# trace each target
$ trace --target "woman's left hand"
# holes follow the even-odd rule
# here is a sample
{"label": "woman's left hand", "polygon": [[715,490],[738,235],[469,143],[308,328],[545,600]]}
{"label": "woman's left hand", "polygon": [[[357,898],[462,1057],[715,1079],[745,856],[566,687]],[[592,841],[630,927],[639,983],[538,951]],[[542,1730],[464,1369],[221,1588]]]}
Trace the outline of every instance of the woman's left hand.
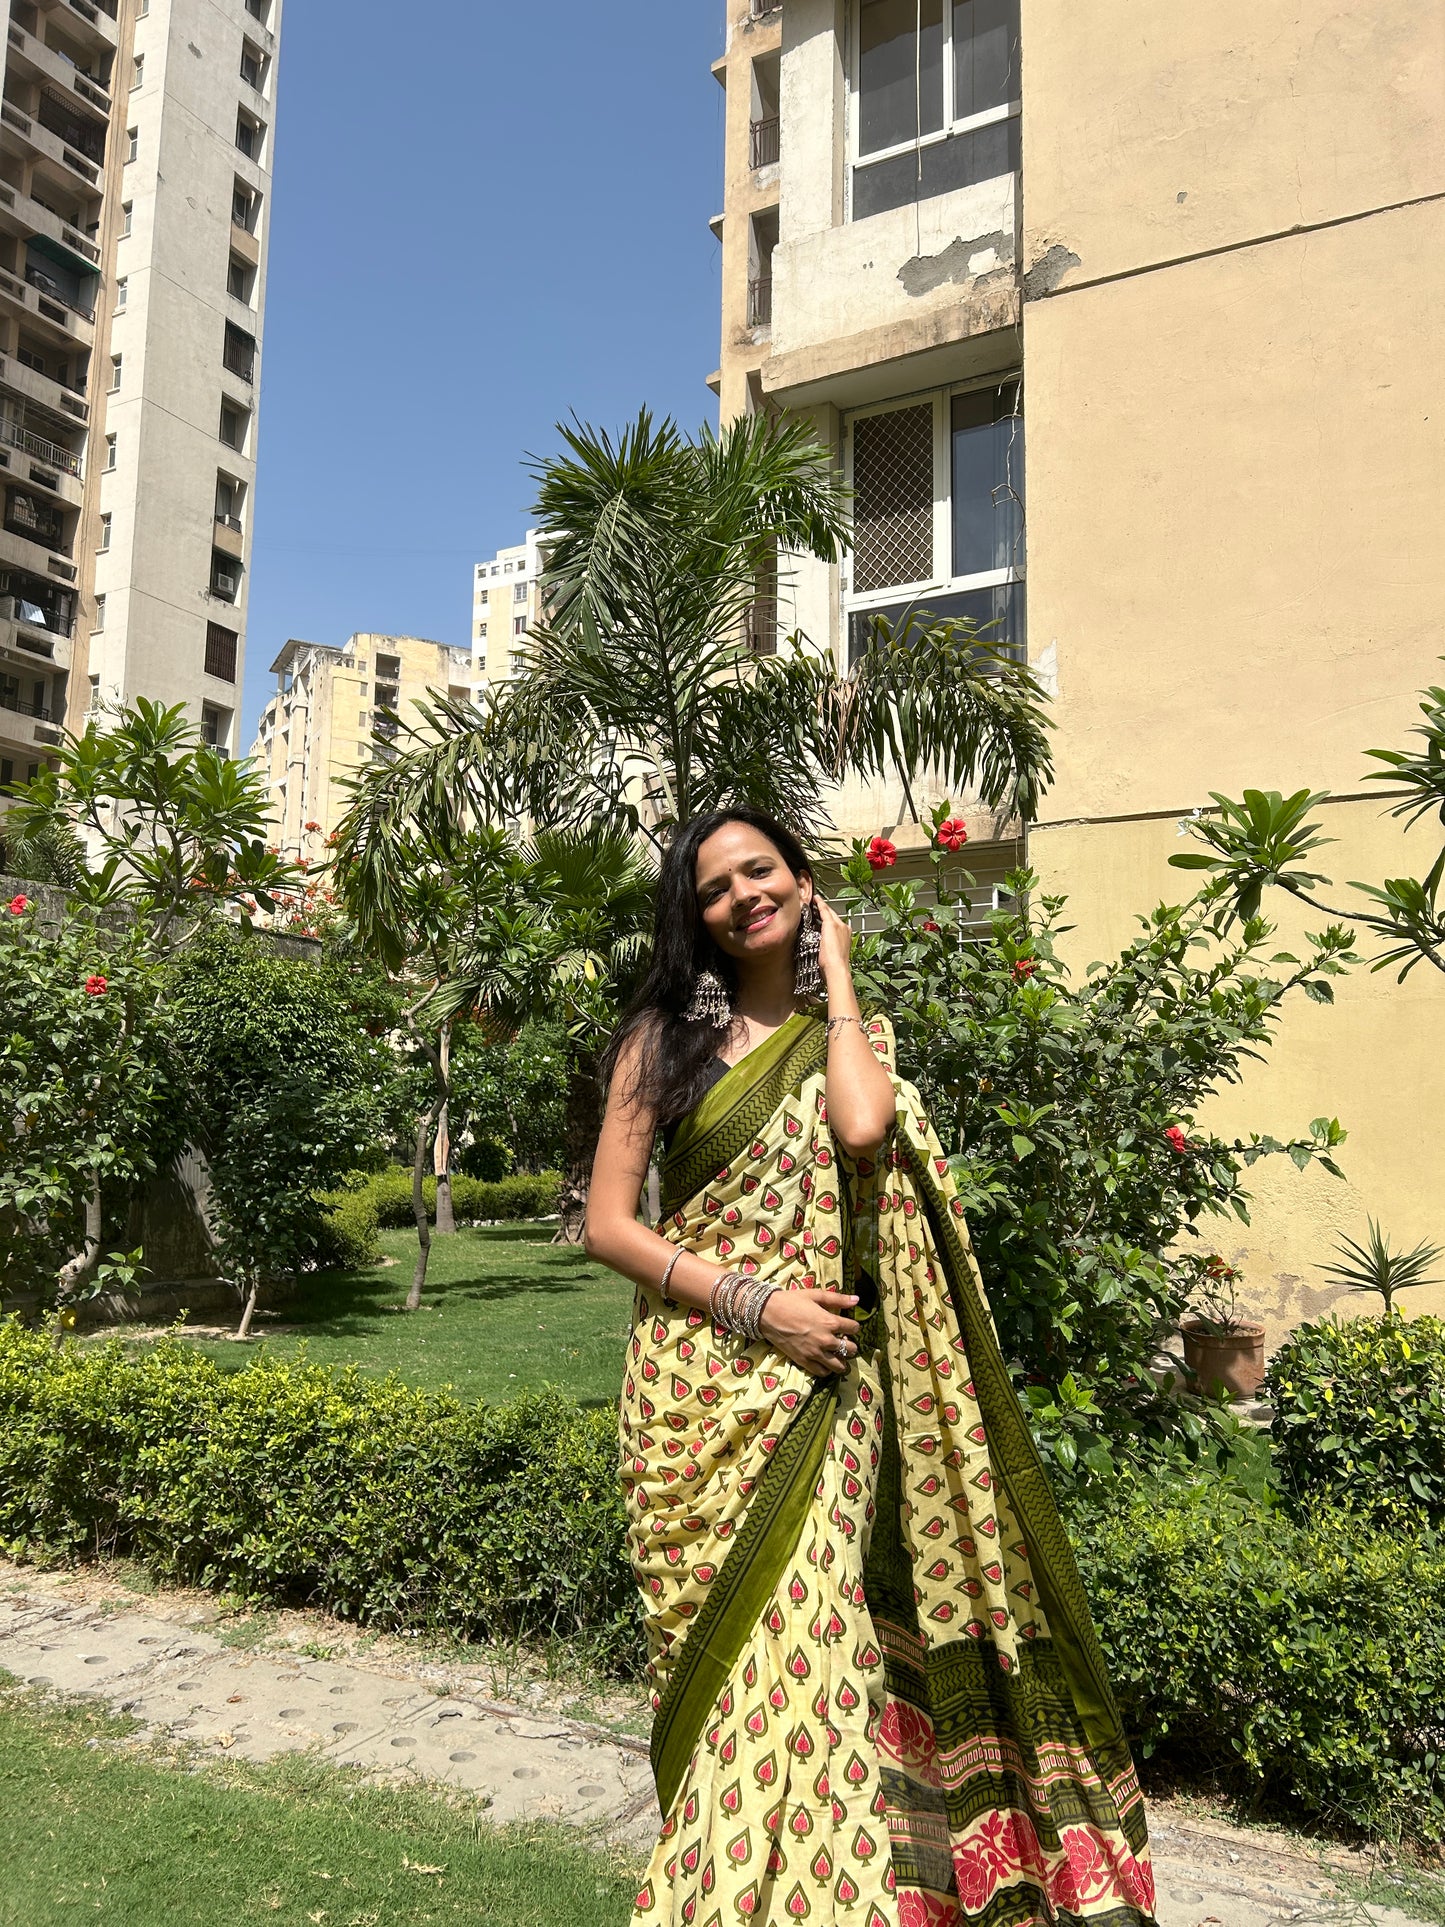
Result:
{"label": "woman's left hand", "polygon": [[826,982],[850,981],[850,956],[853,933],[850,927],[822,897],[814,898],[821,920],[819,961],[822,974]]}

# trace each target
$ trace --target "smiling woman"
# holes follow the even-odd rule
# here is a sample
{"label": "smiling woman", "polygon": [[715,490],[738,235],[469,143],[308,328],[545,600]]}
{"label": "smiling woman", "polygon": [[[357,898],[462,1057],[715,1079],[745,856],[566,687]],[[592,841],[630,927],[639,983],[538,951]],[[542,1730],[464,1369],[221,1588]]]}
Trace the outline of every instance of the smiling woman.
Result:
{"label": "smiling woman", "polygon": [[[849,929],[819,898],[805,853],[788,831],[752,809],[701,817],[678,834],[661,867],[652,972],[609,1057],[611,1088],[588,1211],[587,1248],[638,1284],[621,1407],[622,1478],[649,1635],[654,1767],[664,1825],[637,1903],[634,1927],[825,1921],[844,1927],[1032,1927],[1039,1922],[1148,1927],[1154,1892],[1142,1800],[1073,1557],[999,1351],[948,1167],[916,1093],[894,1075],[888,1019],[860,1013],[849,966]],[[639,1223],[638,1200],[658,1127],[666,1139],[661,1222]]]}

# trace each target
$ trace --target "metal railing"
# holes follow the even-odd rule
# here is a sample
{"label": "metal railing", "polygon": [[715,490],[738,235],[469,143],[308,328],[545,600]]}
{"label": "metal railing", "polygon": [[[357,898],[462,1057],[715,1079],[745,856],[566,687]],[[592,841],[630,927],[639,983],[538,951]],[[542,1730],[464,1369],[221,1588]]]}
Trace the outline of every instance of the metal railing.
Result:
{"label": "metal railing", "polygon": [[38,721],[49,722],[54,720],[54,713],[44,705],[26,701],[18,695],[18,691],[13,692],[0,686],[0,707],[15,713],[32,717]]}
{"label": "metal railing", "polygon": [[748,286],[747,327],[752,328],[770,325],[772,318],[772,275],[749,279]]}
{"label": "metal railing", "polygon": [[754,170],[777,163],[780,158],[780,120],[778,115],[766,118],[754,120],[750,123],[750,165]]}
{"label": "metal railing", "polygon": [[62,469],[79,479],[82,474],[81,458],[69,450],[33,433],[21,424],[13,421],[0,421],[0,442],[28,453],[50,466]]}

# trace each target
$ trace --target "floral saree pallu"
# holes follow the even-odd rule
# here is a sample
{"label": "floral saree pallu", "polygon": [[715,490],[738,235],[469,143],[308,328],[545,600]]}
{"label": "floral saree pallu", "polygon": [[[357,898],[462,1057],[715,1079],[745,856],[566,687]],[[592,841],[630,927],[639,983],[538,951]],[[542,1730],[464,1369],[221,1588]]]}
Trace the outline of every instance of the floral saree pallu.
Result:
{"label": "floral saree pallu", "polygon": [[[818,1381],[762,1344],[746,1346],[700,1313],[639,1291],[622,1405],[621,1440],[630,1550],[646,1606],[655,1725],[652,1753],[664,1823],[639,1899],[633,1927],[730,1927],[803,1921],[847,1927],[1152,1927],[1153,1887],[1142,1801],[1069,1545],[999,1351],[948,1167],[914,1090],[897,1080],[898,1123],[877,1164],[843,1168],[826,1124],[823,1025],[798,1015],[722,1078],[680,1127],[664,1167],[664,1235],[716,1263],[768,1275],[787,1288],[857,1291],[864,1340],[843,1376]],[[875,1018],[869,1034],[891,1073],[889,1026]]]}

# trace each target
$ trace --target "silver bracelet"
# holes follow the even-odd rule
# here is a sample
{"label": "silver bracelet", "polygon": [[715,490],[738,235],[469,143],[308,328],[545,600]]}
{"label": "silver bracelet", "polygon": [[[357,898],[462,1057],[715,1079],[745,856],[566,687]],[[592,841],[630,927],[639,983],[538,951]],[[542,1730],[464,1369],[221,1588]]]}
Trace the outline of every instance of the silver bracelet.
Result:
{"label": "silver bracelet", "polygon": [[683,1253],[683,1247],[679,1246],[673,1252],[668,1261],[660,1280],[658,1288],[660,1294],[664,1300],[668,1300],[668,1288],[673,1271]]}
{"label": "silver bracelet", "polygon": [[831,1035],[834,1029],[851,1023],[856,1023],[866,1040],[867,1034],[866,1027],[862,1018],[851,1015],[843,1015],[829,1019],[825,1024],[825,1034],[831,1042]]}

